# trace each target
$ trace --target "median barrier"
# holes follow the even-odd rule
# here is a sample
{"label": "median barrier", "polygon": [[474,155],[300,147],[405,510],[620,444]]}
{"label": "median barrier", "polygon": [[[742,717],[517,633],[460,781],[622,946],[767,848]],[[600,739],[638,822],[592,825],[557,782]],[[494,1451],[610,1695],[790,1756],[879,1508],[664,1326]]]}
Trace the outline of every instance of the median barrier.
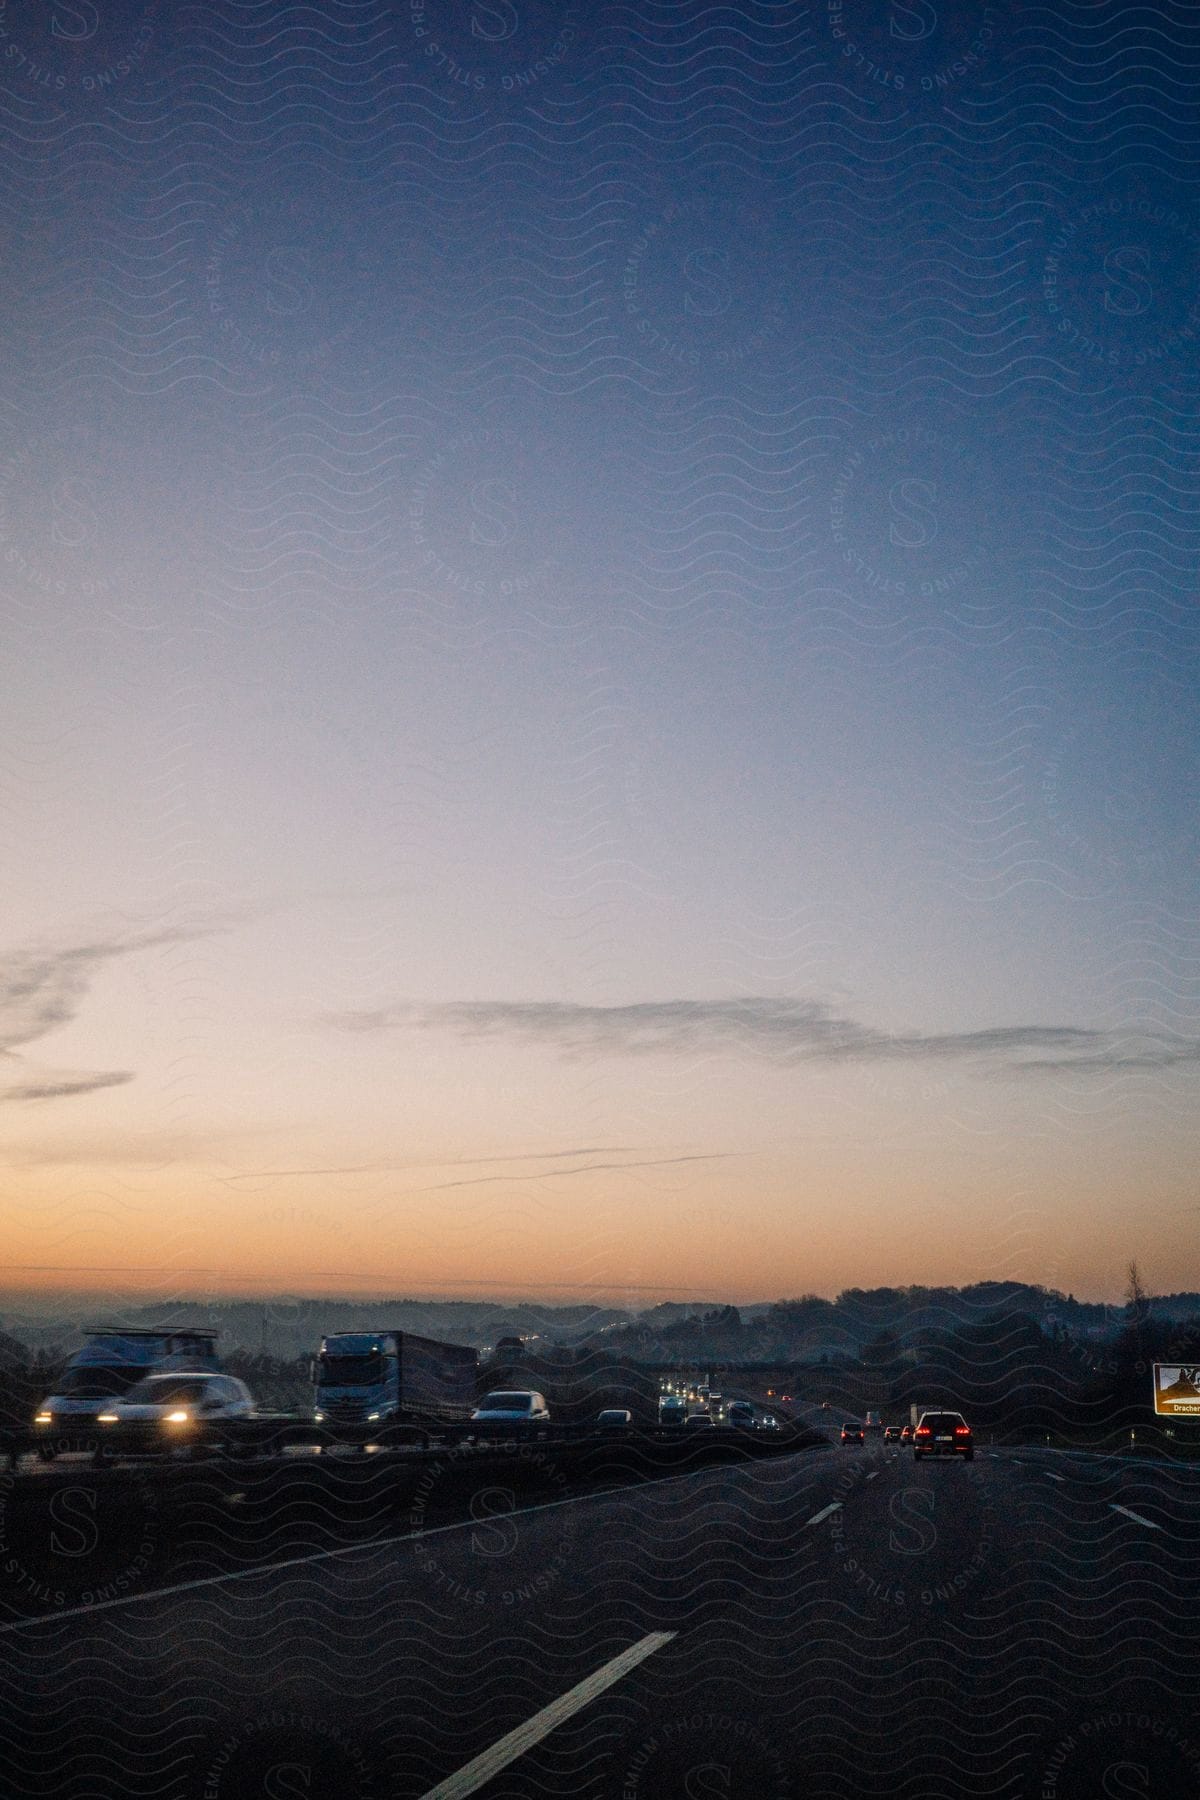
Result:
{"label": "median barrier", "polygon": [[[123,1468],[166,1482],[187,1476],[198,1465],[236,1480],[249,1463],[277,1465],[282,1470],[373,1461],[401,1470],[420,1466],[450,1451],[462,1462],[503,1465],[528,1454],[532,1446],[566,1467],[626,1466],[650,1476],[661,1469],[724,1461],[751,1461],[824,1443],[821,1433],[801,1429],[767,1434],[715,1427],[699,1437],[658,1425],[599,1431],[592,1426],[546,1424],[523,1428],[404,1424],[377,1426],[319,1423],[296,1416],[278,1415],[194,1425],[183,1435],[169,1436],[166,1427],[139,1421],[105,1427],[80,1441],[91,1448],[92,1465],[119,1480]],[[6,1457],[12,1480],[39,1487],[79,1465],[28,1461],[45,1443],[33,1427],[0,1435],[0,1452]]]}

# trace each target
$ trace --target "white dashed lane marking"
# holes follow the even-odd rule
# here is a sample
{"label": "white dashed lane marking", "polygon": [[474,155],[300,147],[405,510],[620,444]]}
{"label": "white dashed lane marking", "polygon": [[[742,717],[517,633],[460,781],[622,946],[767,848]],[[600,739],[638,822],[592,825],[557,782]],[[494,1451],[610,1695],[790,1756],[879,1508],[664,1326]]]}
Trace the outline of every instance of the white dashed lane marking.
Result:
{"label": "white dashed lane marking", "polygon": [[841,1508],[842,1502],[835,1502],[828,1505],[810,1518],[807,1522],[808,1526],[816,1525]]}
{"label": "white dashed lane marking", "polygon": [[1115,1503],[1110,1503],[1112,1509],[1142,1525],[1155,1530],[1163,1530],[1161,1526],[1130,1509]]}
{"label": "white dashed lane marking", "polygon": [[478,1791],[496,1775],[544,1738],[560,1724],[589,1704],[631,1670],[675,1637],[675,1631],[657,1631],[650,1634],[612,1659],[453,1774],[425,1793],[421,1800],[459,1800]]}

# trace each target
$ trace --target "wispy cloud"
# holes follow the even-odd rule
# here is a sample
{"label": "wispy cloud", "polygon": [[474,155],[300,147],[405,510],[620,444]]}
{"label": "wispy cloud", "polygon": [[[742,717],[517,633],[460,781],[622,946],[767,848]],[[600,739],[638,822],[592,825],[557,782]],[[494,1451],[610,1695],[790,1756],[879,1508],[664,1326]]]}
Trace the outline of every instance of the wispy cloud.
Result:
{"label": "wispy cloud", "polygon": [[1042,1058],[1025,1060],[1021,1065],[1023,1070],[1067,1069],[1080,1072],[1117,1073],[1124,1071],[1157,1070],[1200,1065],[1200,1041],[1159,1034],[1138,1034],[1132,1039],[1126,1034],[1108,1036],[1096,1032],[1095,1037],[1103,1047],[1094,1052],[1063,1061],[1055,1061]]}
{"label": "wispy cloud", "polygon": [[1147,1032],[1136,1037],[1069,1025],[1023,1024],[944,1033],[888,1032],[839,1013],[820,1000],[745,996],[721,1000],[677,999],[602,1006],[566,1002],[472,1001],[425,1006],[405,1004],[326,1015],[326,1023],[343,1031],[365,1033],[398,1030],[441,1031],[466,1039],[505,1037],[552,1048],[568,1056],[690,1054],[727,1050],[762,1054],[784,1063],[948,1060],[1018,1071],[1089,1071],[1163,1067],[1200,1061],[1200,1043]]}
{"label": "wispy cloud", "polygon": [[0,1089],[0,1103],[19,1102],[31,1102],[77,1096],[128,1083],[134,1079],[132,1072],[126,1071],[98,1072],[81,1072],[57,1074],[43,1073]]}
{"label": "wispy cloud", "polygon": [[552,1181],[565,1177],[594,1172],[610,1172],[662,1167],[678,1164],[726,1160],[740,1153],[734,1152],[709,1152],[624,1162],[605,1162],[580,1164],[543,1171],[460,1178],[435,1184],[416,1192],[433,1192],[447,1189],[507,1182]]}
{"label": "wispy cloud", "polygon": [[6,1065],[17,1065],[23,1073],[11,1083],[0,1086],[0,1102],[29,1102],[75,1097],[133,1081],[132,1071],[52,1071],[32,1068],[17,1051],[73,1021],[84,1004],[96,974],[109,963],[138,952],[194,942],[230,928],[233,915],[213,915],[187,923],[98,934],[68,944],[27,946],[0,956],[0,1057]]}
{"label": "wispy cloud", "polygon": [[[69,1167],[161,1170],[184,1162],[200,1166],[209,1180],[219,1178],[214,1172],[237,1157],[245,1159],[248,1145],[255,1145],[273,1129],[257,1126],[236,1130],[162,1128],[140,1125],[134,1130],[125,1122],[119,1128],[91,1118],[83,1124],[56,1119],[38,1129],[35,1123],[5,1143],[4,1156],[7,1164],[18,1168]],[[47,1079],[45,1071],[39,1071],[39,1079]]]}
{"label": "wispy cloud", "polygon": [[0,959],[0,1048],[11,1049],[34,1041],[75,1018],[97,972],[108,963],[140,951],[196,941],[228,928],[228,918],[148,930],[113,933],[71,944],[10,951]]}
{"label": "wispy cloud", "polygon": [[[228,1185],[239,1181],[366,1173],[385,1173],[431,1166],[427,1159],[385,1159],[362,1163],[274,1168],[239,1172],[218,1178]],[[504,1154],[463,1158],[438,1158],[438,1168],[482,1165],[493,1166],[505,1163],[523,1163],[552,1160],[559,1161],[604,1154],[618,1156],[633,1155],[634,1151],[625,1147],[613,1146],[608,1148],[596,1147]]]}

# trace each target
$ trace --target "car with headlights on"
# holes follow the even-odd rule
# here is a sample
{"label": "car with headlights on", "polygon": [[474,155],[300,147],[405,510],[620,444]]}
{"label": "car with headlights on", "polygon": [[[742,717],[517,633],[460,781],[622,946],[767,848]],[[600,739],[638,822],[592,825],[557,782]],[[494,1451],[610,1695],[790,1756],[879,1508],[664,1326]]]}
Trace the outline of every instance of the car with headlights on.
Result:
{"label": "car with headlights on", "polygon": [[143,1328],[100,1326],[88,1331],[85,1340],[39,1405],[33,1419],[36,1452],[44,1461],[52,1461],[60,1450],[96,1449],[99,1436],[98,1414],[110,1412],[131,1388],[152,1374],[175,1372],[220,1373],[221,1364],[215,1349],[217,1331],[183,1326]]}
{"label": "car with headlights on", "polygon": [[247,1385],[233,1376],[205,1371],[149,1374],[97,1414],[97,1426],[101,1429],[100,1448],[157,1451],[220,1445],[222,1425],[255,1416],[255,1403]]}

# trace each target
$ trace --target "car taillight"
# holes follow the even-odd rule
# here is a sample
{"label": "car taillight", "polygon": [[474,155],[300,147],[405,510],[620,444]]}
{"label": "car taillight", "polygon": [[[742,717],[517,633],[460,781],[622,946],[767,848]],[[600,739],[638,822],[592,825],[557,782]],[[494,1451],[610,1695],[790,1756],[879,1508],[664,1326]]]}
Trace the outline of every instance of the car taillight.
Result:
{"label": "car taillight", "polygon": [[955,1428],[955,1436],[961,1437],[970,1436],[970,1428],[964,1425]]}
{"label": "car taillight", "polygon": [[931,1435],[931,1427],[921,1426],[917,1428],[915,1435],[920,1436],[927,1437]]}

